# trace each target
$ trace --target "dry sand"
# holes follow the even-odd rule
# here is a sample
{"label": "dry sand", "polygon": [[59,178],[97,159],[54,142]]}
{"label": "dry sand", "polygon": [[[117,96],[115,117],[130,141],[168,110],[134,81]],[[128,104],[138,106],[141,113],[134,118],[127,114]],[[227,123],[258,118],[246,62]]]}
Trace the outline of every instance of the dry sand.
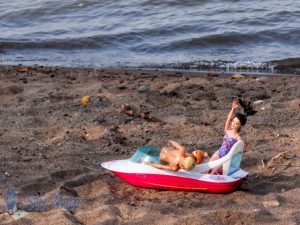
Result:
{"label": "dry sand", "polygon": [[[249,75],[244,78],[233,79],[229,76],[210,74],[204,75],[165,71],[121,70],[106,70],[34,67],[30,68],[3,66],[0,70],[0,109],[1,113],[0,144],[0,224],[7,224],[190,224],[300,224],[299,150],[300,138],[300,77],[284,76],[259,76]],[[216,150],[222,141],[224,125],[232,100],[238,96],[252,101],[263,100],[255,104],[257,114],[249,119],[241,135],[247,144],[241,166],[245,170],[250,172],[249,178],[240,189],[230,194],[210,194],[195,192],[180,192],[142,189],[130,186],[100,167],[100,163],[108,160],[129,158],[140,145],[164,146],[169,138],[177,141],[189,149],[202,148],[211,154]],[[25,217],[15,221],[6,211],[4,199],[9,185],[17,191],[19,201],[18,208],[29,210],[31,201],[29,196],[44,197],[45,207],[38,211],[34,209]],[[59,196],[80,199],[79,209],[66,209],[50,204],[51,196]],[[159,122],[148,121],[136,116],[132,117],[120,112],[122,104],[128,104],[135,109],[134,113],[147,112],[163,121]],[[80,106],[80,98],[88,94],[92,100],[86,107]],[[281,153],[280,155],[269,163],[272,158]]]}

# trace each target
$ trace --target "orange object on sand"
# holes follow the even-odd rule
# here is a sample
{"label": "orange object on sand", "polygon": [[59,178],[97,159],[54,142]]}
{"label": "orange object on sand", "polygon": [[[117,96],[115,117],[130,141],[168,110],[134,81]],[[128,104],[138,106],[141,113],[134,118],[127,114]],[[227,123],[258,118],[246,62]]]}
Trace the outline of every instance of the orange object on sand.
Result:
{"label": "orange object on sand", "polygon": [[89,101],[90,103],[90,96],[86,96],[82,97],[80,104],[81,102],[81,105],[86,106]]}

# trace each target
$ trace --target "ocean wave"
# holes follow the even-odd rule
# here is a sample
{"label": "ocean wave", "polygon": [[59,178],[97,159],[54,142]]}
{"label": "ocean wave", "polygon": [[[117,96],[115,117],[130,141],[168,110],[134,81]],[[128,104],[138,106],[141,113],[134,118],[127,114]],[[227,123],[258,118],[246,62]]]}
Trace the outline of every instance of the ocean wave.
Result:
{"label": "ocean wave", "polygon": [[[73,49],[96,48],[100,49],[105,48],[127,47],[130,51],[149,52],[173,51],[205,48],[212,48],[238,46],[254,46],[259,44],[280,43],[284,43],[287,45],[297,45],[299,41],[300,30],[296,29],[283,30],[265,30],[257,32],[249,33],[227,32],[219,34],[211,34],[203,36],[182,38],[182,35],[176,35],[178,31],[187,28],[179,27],[172,31],[167,29],[163,30],[148,30],[137,32],[132,32],[109,35],[98,35],[90,37],[57,39],[49,40],[14,40],[0,39],[0,49],[11,49],[46,48]],[[161,36],[161,40],[151,41],[152,35]],[[162,37],[167,37],[172,34],[173,32],[173,37],[167,40]],[[287,35],[293,31],[293,36]]]}
{"label": "ocean wave", "polygon": [[263,72],[271,74],[274,73],[280,73],[300,75],[300,58],[285,58],[287,59],[275,60],[266,62],[254,61],[222,61],[224,60],[210,61],[204,60],[178,63],[162,64],[158,65],[153,64],[144,67],[156,68],[169,69],[185,70],[208,71],[221,71],[232,72],[236,71],[243,72]]}

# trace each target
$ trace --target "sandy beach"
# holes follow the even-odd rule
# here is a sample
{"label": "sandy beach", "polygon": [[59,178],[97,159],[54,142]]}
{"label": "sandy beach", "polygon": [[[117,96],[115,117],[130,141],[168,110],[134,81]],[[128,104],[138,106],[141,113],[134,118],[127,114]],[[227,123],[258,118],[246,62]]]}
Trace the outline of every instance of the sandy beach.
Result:
{"label": "sandy beach", "polygon": [[[177,71],[113,69],[89,69],[48,67],[0,66],[0,73],[0,209],[0,224],[104,224],[190,224],[300,224],[300,150],[300,76],[269,76],[247,75],[239,78],[215,73],[200,74]],[[248,180],[243,184],[241,188],[230,194],[211,194],[196,192],[183,192],[143,189],[128,185],[101,167],[100,163],[114,159],[124,159],[130,157],[140,145],[165,146],[168,140],[175,140],[191,150],[198,148],[204,149],[211,155],[217,150],[222,141],[224,124],[232,101],[238,97],[251,101],[258,113],[250,118],[240,134],[246,144],[241,167],[250,173]],[[7,213],[5,200],[9,187],[15,191],[18,197],[17,208],[27,211],[29,215],[17,220]],[[65,199],[77,199],[80,203],[77,208],[62,207],[58,204],[51,204],[51,196],[59,196]],[[134,109],[132,116],[127,115],[120,110],[125,103]],[[33,196],[37,199],[43,199],[43,207],[32,208]],[[79,102],[83,96],[90,96],[91,101],[84,107]],[[142,118],[138,115],[148,112],[153,120]]]}

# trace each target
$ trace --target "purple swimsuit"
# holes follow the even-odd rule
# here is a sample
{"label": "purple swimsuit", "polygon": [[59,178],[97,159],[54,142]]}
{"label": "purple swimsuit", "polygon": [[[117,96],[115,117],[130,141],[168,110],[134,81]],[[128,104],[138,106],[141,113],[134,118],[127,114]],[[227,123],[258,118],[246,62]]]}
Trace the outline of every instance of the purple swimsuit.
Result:
{"label": "purple swimsuit", "polygon": [[219,157],[221,158],[228,154],[228,153],[232,147],[236,142],[236,139],[232,137],[230,137],[226,134],[224,137],[223,143],[222,144],[218,151]]}

